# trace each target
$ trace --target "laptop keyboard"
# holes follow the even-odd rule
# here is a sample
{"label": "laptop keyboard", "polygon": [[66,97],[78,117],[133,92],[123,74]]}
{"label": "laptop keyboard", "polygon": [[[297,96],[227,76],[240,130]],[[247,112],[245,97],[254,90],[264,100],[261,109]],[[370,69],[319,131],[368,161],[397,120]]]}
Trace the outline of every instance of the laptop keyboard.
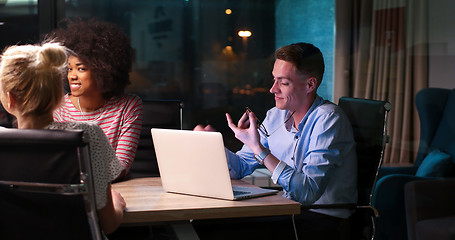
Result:
{"label": "laptop keyboard", "polygon": [[250,192],[244,191],[234,190],[233,189],[234,196],[243,195],[248,194],[252,193]]}

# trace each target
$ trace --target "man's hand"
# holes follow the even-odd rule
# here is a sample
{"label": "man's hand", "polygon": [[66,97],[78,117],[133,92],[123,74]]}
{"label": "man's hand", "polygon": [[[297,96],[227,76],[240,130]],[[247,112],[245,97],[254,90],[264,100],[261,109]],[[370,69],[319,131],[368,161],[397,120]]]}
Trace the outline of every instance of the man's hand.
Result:
{"label": "man's hand", "polygon": [[245,112],[239,120],[237,125],[234,124],[230,115],[226,112],[226,117],[228,125],[234,133],[236,138],[249,147],[255,153],[260,153],[263,148],[260,142],[260,137],[256,126],[257,122],[257,119],[253,112],[248,112],[250,113]]}

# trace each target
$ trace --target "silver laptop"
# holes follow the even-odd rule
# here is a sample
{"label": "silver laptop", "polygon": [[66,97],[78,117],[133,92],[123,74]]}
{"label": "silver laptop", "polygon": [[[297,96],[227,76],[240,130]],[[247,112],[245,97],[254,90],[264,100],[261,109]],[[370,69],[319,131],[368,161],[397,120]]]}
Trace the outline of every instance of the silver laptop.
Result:
{"label": "silver laptop", "polygon": [[169,192],[216,198],[231,200],[236,200],[274,194],[278,192],[277,190],[265,189],[257,187],[253,187],[233,186],[230,178],[224,145],[221,133],[217,132],[194,131],[188,130],[158,129],[154,127],[151,132],[155,149],[160,174],[163,187],[165,191]]}

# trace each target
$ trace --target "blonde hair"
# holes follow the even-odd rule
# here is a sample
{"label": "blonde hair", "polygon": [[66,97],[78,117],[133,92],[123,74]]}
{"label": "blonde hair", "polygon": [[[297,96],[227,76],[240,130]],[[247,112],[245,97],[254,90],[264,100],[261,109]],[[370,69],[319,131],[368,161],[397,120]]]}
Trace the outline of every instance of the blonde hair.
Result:
{"label": "blonde hair", "polygon": [[61,104],[63,93],[63,82],[64,72],[66,69],[68,52],[67,48],[56,42],[48,42],[41,45],[17,45],[6,48],[1,57],[0,66],[0,85],[3,96],[8,92],[14,95],[17,103],[18,108],[22,115],[32,115],[39,116],[51,113]]}

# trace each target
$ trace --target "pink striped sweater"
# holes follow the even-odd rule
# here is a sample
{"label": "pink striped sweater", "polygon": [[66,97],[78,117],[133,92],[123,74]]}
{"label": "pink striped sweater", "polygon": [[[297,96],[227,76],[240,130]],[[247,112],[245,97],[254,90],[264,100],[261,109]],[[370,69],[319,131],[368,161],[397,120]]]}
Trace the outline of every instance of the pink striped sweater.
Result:
{"label": "pink striped sweater", "polygon": [[93,122],[97,123],[106,135],[110,143],[115,150],[117,158],[119,159],[124,169],[128,172],[134,159],[139,141],[142,124],[142,109],[143,111],[142,100],[138,96],[131,94],[127,94],[120,97],[113,97],[101,108],[93,112],[82,112],[71,103],[69,96],[69,94],[65,94],[63,105],[54,112],[54,121],[59,122],[82,121]]}

